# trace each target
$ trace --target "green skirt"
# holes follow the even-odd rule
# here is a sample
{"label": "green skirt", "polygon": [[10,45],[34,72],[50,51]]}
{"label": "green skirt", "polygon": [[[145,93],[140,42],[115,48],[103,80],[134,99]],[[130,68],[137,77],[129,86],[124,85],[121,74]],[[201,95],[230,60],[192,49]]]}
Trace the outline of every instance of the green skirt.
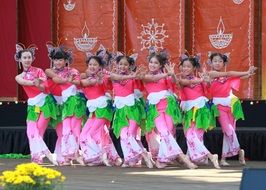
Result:
{"label": "green skirt", "polygon": [[135,100],[137,106],[141,115],[141,123],[140,121],[141,134],[142,136],[145,135],[146,131],[145,133],[146,127],[146,114],[145,105],[145,101],[143,97],[141,98],[138,99],[140,100]]}
{"label": "green skirt", "polygon": [[103,118],[111,122],[112,118],[113,118],[113,114],[112,105],[111,101],[108,101],[108,103],[106,107],[102,108],[97,108],[94,112],[90,112],[89,117],[90,119],[94,113],[96,117],[97,118]]}
{"label": "green skirt", "polygon": [[28,105],[27,112],[27,121],[37,121],[39,117],[39,116],[42,112],[45,118],[57,119],[56,118],[56,103],[53,97],[50,94],[46,96],[44,105],[40,107],[38,106],[34,106]]}
{"label": "green skirt", "polygon": [[58,105],[57,103],[56,108],[56,119],[51,118],[51,120],[49,122],[49,126],[53,127],[51,128],[56,128],[57,125],[62,122],[62,111],[63,107],[62,105]]}
{"label": "green skirt", "polygon": [[115,112],[112,126],[113,130],[114,133],[117,138],[120,136],[121,131],[123,127],[125,127],[129,126],[129,120],[133,120],[139,125],[140,125],[142,117],[138,107],[136,103],[135,105],[131,106],[124,106],[124,107],[120,109],[116,109]]}
{"label": "green skirt", "polygon": [[200,108],[193,107],[193,108],[183,113],[183,125],[185,129],[188,129],[191,125],[192,122],[195,122],[195,127],[200,129],[209,130],[215,128],[216,124],[216,117],[220,116],[219,115],[219,113],[217,107],[214,105],[211,106],[211,108],[208,108],[206,104],[204,107]]}
{"label": "green skirt", "polygon": [[[172,118],[174,125],[176,125],[180,123],[182,123],[182,116],[180,108],[174,96],[168,96],[167,99],[167,106],[165,112],[168,115]],[[147,112],[146,127],[146,132],[151,132],[154,127],[155,129],[155,120],[159,115],[156,105],[149,105],[148,108]]]}
{"label": "green skirt", "polygon": [[66,117],[77,116],[75,117],[80,118],[86,115],[86,101],[85,97],[80,94],[76,94],[78,95],[71,96],[68,98],[66,102],[64,102],[62,110],[62,119],[65,119]]}
{"label": "green skirt", "polygon": [[236,120],[240,119],[244,120],[244,115],[241,104],[240,100],[236,97],[232,99],[231,104],[232,104],[231,107],[231,111],[233,115]]}

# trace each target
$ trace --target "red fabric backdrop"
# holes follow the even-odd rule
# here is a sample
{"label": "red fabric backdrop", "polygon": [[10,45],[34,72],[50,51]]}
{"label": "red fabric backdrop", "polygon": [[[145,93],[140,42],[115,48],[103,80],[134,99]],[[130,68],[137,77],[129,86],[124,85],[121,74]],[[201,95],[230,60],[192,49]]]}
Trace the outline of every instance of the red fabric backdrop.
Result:
{"label": "red fabric backdrop", "polygon": [[138,53],[139,57],[137,61],[140,64],[147,64],[147,60],[148,50],[150,46],[155,46],[159,49],[166,48],[171,56],[171,61],[177,62],[177,59],[180,55],[184,48],[184,0],[178,0],[174,1],[172,0],[163,0],[143,1],[139,1],[125,0],[124,7],[124,49],[127,54],[133,51]]}
{"label": "red fabric backdrop", "polygon": [[[57,37],[57,43],[62,43],[73,50],[74,60],[73,67],[77,68],[80,71],[84,71],[86,67],[85,62],[86,57],[84,52],[88,51],[94,53],[95,53],[101,44],[105,47],[111,51],[117,50],[117,0],[81,0],[69,1],[63,1],[57,0],[55,5],[56,13],[56,19],[57,25],[56,29]],[[75,38],[77,42],[75,46]]]}
{"label": "red fabric backdrop", "polygon": [[[254,49],[253,40],[254,35],[253,28],[253,17],[254,5],[252,0],[216,0],[215,2],[207,0],[192,0],[192,18],[191,22],[192,28],[192,48],[193,52],[198,53],[198,52],[203,54],[203,61],[207,60],[207,51],[226,53],[226,52],[230,53],[230,62],[226,69],[230,70],[238,70],[242,71],[247,70],[250,65],[253,65],[254,59],[253,53]],[[253,98],[253,88],[254,82],[253,79],[243,80],[239,93],[235,93],[242,98]]]}
{"label": "red fabric backdrop", "polygon": [[[51,29],[52,31],[51,24],[51,1],[49,0],[44,1],[28,0],[19,0],[18,3],[18,42],[23,43],[27,48],[30,44],[34,44],[39,48],[36,52],[36,58],[33,64],[33,66],[39,67],[43,69],[48,68],[50,64],[47,54],[46,45],[45,45],[47,41],[51,41],[51,35],[52,37]],[[26,96],[20,86],[19,89],[19,99],[26,99]],[[15,51],[15,45],[13,44],[14,49],[13,52]]]}
{"label": "red fabric backdrop", "polygon": [[16,39],[16,0],[9,0],[7,1],[3,1],[1,2],[0,11],[0,26],[1,30],[0,41],[0,79],[1,83],[0,94],[0,100],[15,100],[17,96],[17,92],[16,83],[14,79],[16,75],[17,71],[16,66],[14,59],[14,55]]}

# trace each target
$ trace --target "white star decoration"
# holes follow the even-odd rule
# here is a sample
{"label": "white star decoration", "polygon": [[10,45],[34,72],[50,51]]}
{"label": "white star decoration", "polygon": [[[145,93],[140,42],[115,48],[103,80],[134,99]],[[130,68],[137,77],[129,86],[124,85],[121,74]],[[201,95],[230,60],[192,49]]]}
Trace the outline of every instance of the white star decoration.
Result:
{"label": "white star decoration", "polygon": [[163,49],[163,45],[165,37],[166,38],[168,38],[168,35],[164,34],[166,33],[166,30],[164,30],[164,23],[161,25],[154,21],[154,18],[152,18],[151,23],[149,23],[146,25],[141,25],[143,30],[137,38],[142,40],[141,41],[142,46],[141,51],[145,50],[143,49],[148,49],[152,46],[156,47],[158,49]]}

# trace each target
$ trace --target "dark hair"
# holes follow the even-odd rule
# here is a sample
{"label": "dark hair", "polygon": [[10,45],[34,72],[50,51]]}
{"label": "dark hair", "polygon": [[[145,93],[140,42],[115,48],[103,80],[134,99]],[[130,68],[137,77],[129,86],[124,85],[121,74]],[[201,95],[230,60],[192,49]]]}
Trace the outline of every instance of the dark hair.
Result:
{"label": "dark hair", "polygon": [[168,63],[168,55],[165,53],[161,53],[159,54],[155,52],[151,53],[148,57],[148,59],[149,63],[150,61],[154,56],[156,58],[162,67],[164,67],[164,65]]}
{"label": "dark hair", "polygon": [[219,56],[223,61],[225,64],[228,63],[229,59],[225,54],[218,53],[216,52],[217,53],[212,53],[210,56],[211,63],[212,61],[215,56]]}
{"label": "dark hair", "polygon": [[72,56],[71,53],[67,51],[62,47],[57,47],[55,48],[51,51],[50,51],[48,55],[50,59],[54,60],[55,59],[62,59],[66,60],[70,63],[71,63],[73,59],[72,60]]}
{"label": "dark hair", "polygon": [[32,56],[32,58],[35,58],[35,52],[30,49],[24,49],[20,51],[15,54],[15,60],[17,61],[21,58],[22,54],[22,53],[26,52],[30,52]]}
{"label": "dark hair", "polygon": [[119,55],[116,59],[116,63],[119,63],[122,59],[126,59],[130,66],[134,66],[135,64],[135,63],[134,59],[128,56],[122,55],[120,57]]}
{"label": "dark hair", "polygon": [[[111,58],[112,60],[112,54],[107,51],[106,52],[104,56],[104,57],[101,58],[103,63],[103,66],[108,66],[110,63]],[[96,56],[101,57],[99,55],[105,50],[100,49],[102,50],[98,50],[96,53]]]}
{"label": "dark hair", "polygon": [[87,58],[86,62],[87,66],[92,58],[93,59],[100,65],[98,66],[104,67],[105,65],[105,63],[101,57],[97,56],[89,56],[91,57]]}
{"label": "dark hair", "polygon": [[189,57],[182,59],[180,65],[181,67],[185,61],[189,61],[192,65],[194,68],[199,69],[200,67],[199,59],[198,59],[194,57]]}

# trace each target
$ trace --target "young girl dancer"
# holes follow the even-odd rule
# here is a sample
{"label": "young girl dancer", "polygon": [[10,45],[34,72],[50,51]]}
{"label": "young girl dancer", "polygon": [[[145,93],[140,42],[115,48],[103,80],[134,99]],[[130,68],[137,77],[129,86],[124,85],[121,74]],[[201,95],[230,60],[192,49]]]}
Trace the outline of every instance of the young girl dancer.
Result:
{"label": "young girl dancer", "polygon": [[70,51],[61,46],[57,47],[52,47],[48,48],[49,56],[53,63],[54,67],[45,71],[48,77],[52,78],[53,82],[60,86],[62,93],[62,100],[63,104],[62,109],[62,130],[61,149],[61,153],[64,159],[60,161],[59,165],[69,165],[72,160],[77,160],[79,163],[84,164],[82,158],[79,154],[79,137],[81,128],[81,124],[83,117],[86,113],[86,109],[85,100],[80,94],[77,87],[80,83],[79,72],[75,69],[68,67],[72,60],[72,56]]}
{"label": "young girl dancer", "polygon": [[232,156],[239,155],[239,162],[243,165],[245,165],[245,157],[244,150],[239,148],[240,146],[236,134],[235,130],[236,126],[236,120],[240,119],[244,119],[241,104],[238,98],[234,94],[233,96],[232,90],[238,90],[240,83],[240,78],[247,78],[254,74],[254,72],[257,68],[253,66],[250,67],[248,71],[243,72],[231,71],[224,71],[225,68],[228,62],[228,58],[226,55],[219,53],[211,53],[210,58],[210,65],[213,71],[207,72],[212,80],[210,87],[210,93],[212,97],[212,101],[215,106],[216,104],[219,111],[219,115],[218,119],[222,129],[224,135],[223,138],[223,143],[221,163],[222,166],[230,165],[226,162],[226,158]]}
{"label": "young girl dancer", "polygon": [[23,48],[20,44],[16,44],[16,49],[15,60],[22,65],[23,72],[15,77],[18,84],[22,85],[28,97],[29,97],[28,102],[27,127],[27,136],[29,141],[31,156],[32,161],[39,164],[43,163],[43,158],[46,156],[53,164],[57,165],[58,164],[54,161],[51,153],[46,145],[43,140],[43,135],[48,125],[50,118],[56,118],[56,110],[53,98],[45,92],[45,88],[43,83],[46,81],[46,76],[42,69],[31,66],[35,58],[35,53],[36,47]]}
{"label": "young girl dancer", "polygon": [[80,135],[80,144],[82,153],[84,160],[87,165],[98,165],[103,163],[107,166],[115,165],[119,166],[123,163],[116,151],[109,134],[109,130],[110,123],[113,117],[112,105],[111,101],[111,97],[106,95],[108,89],[110,85],[107,76],[102,73],[102,69],[103,69],[107,60],[106,61],[102,60],[106,53],[106,50],[102,50],[97,56],[89,55],[86,61],[87,67],[86,75],[85,79],[80,80],[83,87],[83,91],[87,99],[87,107],[90,113],[89,118],[85,124]]}
{"label": "young girl dancer", "polygon": [[149,74],[144,75],[143,79],[145,88],[147,92],[148,107],[147,111],[147,115],[146,130],[148,134],[146,136],[148,144],[156,144],[156,138],[160,138],[157,141],[158,145],[156,146],[149,145],[149,146],[153,152],[153,155],[158,154],[155,156],[156,162],[156,168],[164,168],[169,163],[177,158],[187,166],[187,167],[192,169],[197,167],[189,161],[183,153],[173,136],[175,135],[174,130],[174,125],[180,123],[181,123],[181,113],[179,107],[175,98],[169,89],[172,89],[172,79],[168,77],[168,73],[163,72],[164,65],[168,62],[168,57],[165,51],[158,53],[154,50],[151,50],[148,58],[149,60],[149,66],[148,64]]}
{"label": "young girl dancer", "polygon": [[116,59],[117,67],[117,73],[112,73],[110,76],[113,82],[114,100],[115,111],[112,128],[116,137],[120,137],[120,141],[124,157],[124,162],[122,167],[129,167],[138,166],[141,162],[141,160],[143,157],[146,163],[147,167],[152,168],[153,166],[151,155],[146,150],[142,145],[140,141],[136,135],[142,118],[140,114],[139,109],[136,104],[135,100],[134,91],[135,79],[138,72],[132,73],[132,69],[134,69],[135,65],[135,60],[131,57],[123,55],[119,55]]}
{"label": "young girl dancer", "polygon": [[207,105],[208,100],[205,96],[205,91],[206,87],[202,78],[195,77],[196,70],[200,67],[199,60],[199,56],[192,57],[187,55],[183,54],[181,58],[180,68],[183,76],[179,80],[179,85],[181,86],[180,93],[181,102],[180,104],[181,108],[184,113],[183,117],[183,124],[186,140],[187,140],[188,154],[190,158],[194,163],[198,163],[203,161],[209,158],[213,164],[215,168],[220,168],[218,162],[218,154],[211,154],[204,145],[203,140],[204,131],[214,127],[213,124],[215,119]]}

